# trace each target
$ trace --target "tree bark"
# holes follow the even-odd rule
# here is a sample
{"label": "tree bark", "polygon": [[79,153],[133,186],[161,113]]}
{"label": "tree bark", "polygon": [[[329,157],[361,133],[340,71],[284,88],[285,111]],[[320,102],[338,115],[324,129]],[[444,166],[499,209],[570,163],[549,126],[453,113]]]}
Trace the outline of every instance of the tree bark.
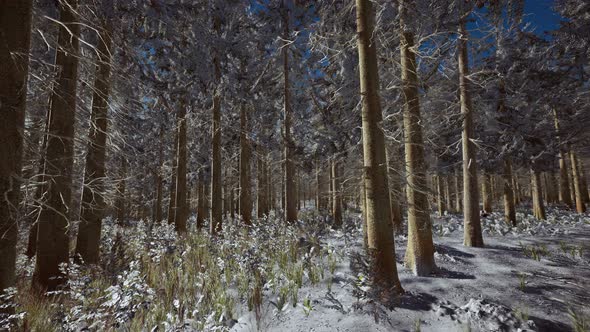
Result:
{"label": "tree bark", "polygon": [[571,148],[569,153],[570,157],[570,162],[572,169],[572,174],[573,182],[575,193],[576,211],[579,213],[585,213],[586,209],[584,202],[584,198],[582,192],[582,185],[578,167],[577,157],[575,152]]}
{"label": "tree bark", "polygon": [[127,203],[126,190],[127,166],[126,156],[122,155],[121,158],[121,165],[119,170],[120,174],[120,178],[117,184],[117,197],[115,205],[116,211],[116,218],[118,223],[122,224],[126,221],[127,215],[127,211],[126,207]]}
{"label": "tree bark", "polygon": [[462,197],[461,192],[462,194],[461,185],[461,177],[459,169],[455,168],[454,171],[454,189],[456,198],[455,199],[455,209],[457,213],[463,212],[462,211]]}
{"label": "tree bark", "polygon": [[[210,227],[210,234],[215,235],[222,230],[222,184],[221,145],[221,66],[218,52],[215,48],[213,61],[215,81],[216,85],[213,98],[212,119],[212,153],[211,184],[211,204]],[[221,20],[217,12],[213,19],[213,29],[219,36],[221,32]]]}
{"label": "tree bark", "polygon": [[336,230],[342,227],[342,196],[340,179],[339,170],[339,161],[335,158],[331,160],[332,185],[334,189],[333,194],[332,192],[333,198],[332,213],[334,218],[334,222],[333,226]]}
{"label": "tree bark", "polygon": [[56,67],[61,69],[58,75],[56,85],[52,93],[52,101],[49,113],[49,124],[47,148],[44,169],[44,173],[49,181],[44,205],[41,209],[38,222],[37,251],[37,256],[33,280],[33,285],[37,288],[43,290],[54,290],[65,282],[65,276],[60,272],[59,265],[68,261],[69,255],[68,216],[71,199],[72,175],[74,156],[74,139],[77,87],[78,60],[79,42],[79,27],[77,15],[78,0],[67,0],[60,4],[60,21],[56,62]]}
{"label": "tree bark", "polygon": [[[246,105],[242,105],[240,111],[240,170],[239,168],[240,185],[239,198],[240,214],[245,225],[251,225],[252,203],[250,195],[251,187],[251,177],[250,173],[251,153],[250,142],[248,141],[249,125],[248,111]],[[264,172],[260,160],[258,163],[258,176],[259,174],[258,185],[258,216],[261,217],[260,213],[265,211],[260,209],[261,199],[264,195],[263,191],[264,189]]]}
{"label": "tree bark", "polygon": [[[468,41],[468,34],[466,28],[466,19],[462,18],[459,24],[458,54],[459,60],[459,84],[461,113],[463,117],[462,143],[463,165],[463,187],[464,229],[464,246],[482,247],[484,246],[479,213],[479,193],[477,172],[476,147],[473,141],[474,136],[473,121],[473,106],[471,98],[469,72],[469,62],[467,45]],[[462,11],[459,15],[465,15]]]}
{"label": "tree bark", "polygon": [[176,210],[177,210],[176,197],[177,171],[177,164],[178,144],[179,140],[178,123],[178,118],[177,123],[174,132],[174,152],[172,155],[171,180],[170,179],[169,194],[168,217],[168,224],[173,224],[175,220]]}
{"label": "tree bark", "polygon": [[[292,154],[291,121],[291,103],[289,73],[289,46],[285,44],[282,48],[284,83],[284,129],[283,127],[284,143],[285,173],[284,185],[285,213],[285,220],[288,222],[293,222],[297,220],[297,204],[298,200],[296,190],[294,161]],[[283,40],[289,40],[289,13],[287,8],[283,6]]]}
{"label": "tree bark", "polygon": [[506,222],[511,224],[512,226],[516,226],[516,217],[515,206],[514,193],[512,187],[512,164],[510,158],[504,158],[503,163],[503,188],[504,210],[504,217]]}
{"label": "tree bark", "polygon": [[441,218],[444,214],[446,210],[446,203],[444,195],[443,178],[442,174],[440,173],[439,173],[435,175],[436,186],[437,198],[437,204],[438,214]]}
{"label": "tree bark", "polygon": [[372,39],[374,32],[374,11],[370,0],[356,0],[357,41],[359,60],[359,65],[362,112],[362,126],[364,165],[364,181],[367,198],[366,202],[368,249],[371,260],[371,270],[374,274],[372,279],[374,289],[379,292],[381,300],[390,301],[394,295],[404,292],[398,277],[396,263],[393,231],[390,219],[391,207],[390,207],[384,134],[381,129],[382,115],[379,93],[379,80],[377,64],[376,39]]}
{"label": "tree bark", "polygon": [[197,215],[197,229],[200,230],[202,229],[204,225],[204,221],[206,213],[205,204],[206,199],[205,196],[206,189],[205,188],[205,182],[202,171],[201,173],[200,171],[198,188]]}
{"label": "tree bark", "polygon": [[106,206],[105,202],[106,158],[106,142],[108,130],[108,100],[110,92],[111,52],[112,47],[111,36],[111,21],[106,16],[103,23],[103,33],[99,35],[98,54],[98,65],[96,69],[92,105],[91,126],[89,136],[88,152],[86,156],[86,161],[81,215],[75,250],[77,256],[81,257],[83,262],[90,264],[98,263],[100,259],[100,245],[102,220]]}
{"label": "tree bark", "polygon": [[483,211],[487,213],[491,213],[492,211],[492,203],[493,203],[492,199],[493,193],[491,177],[489,173],[484,171],[482,184],[483,206]]}
{"label": "tree bark", "polygon": [[560,140],[560,124],[558,114],[555,108],[553,110],[555,131],[556,130],[558,144],[560,145],[559,152],[559,165],[560,171],[559,198],[561,202],[565,204],[569,207],[573,207],[573,203],[571,198],[570,189],[570,183],[568,174],[567,159],[566,152],[562,145],[561,146],[562,142]]}
{"label": "tree bark", "polygon": [[176,231],[181,234],[186,233],[187,228],[186,224],[188,216],[187,197],[187,144],[186,101],[182,98],[177,113],[177,119],[178,125],[177,132],[178,142],[176,158],[176,178],[175,193],[176,208],[174,216],[174,222]]}
{"label": "tree bark", "polygon": [[545,209],[543,201],[542,192],[542,185],[540,173],[533,164],[531,168],[532,187],[533,209],[533,214],[536,219],[542,220],[546,219]]}
{"label": "tree bark", "polygon": [[[0,268],[0,294],[6,288],[15,286],[16,247],[18,235],[18,207],[20,203],[20,179],[22,172],[23,148],[23,133],[25,121],[27,86],[31,29],[32,0],[21,0],[19,1],[0,1],[0,78],[0,132]],[[0,309],[0,312],[11,313],[12,309]]]}
{"label": "tree bark", "polygon": [[418,89],[418,82],[415,52],[414,36],[407,24],[408,9],[409,1],[401,0],[399,5],[401,30],[400,35],[402,78],[404,102],[403,114],[407,187],[406,187],[408,210],[408,243],[405,255],[406,266],[416,275],[422,276],[429,275],[435,269],[434,254],[434,247],[432,239],[432,226],[430,218],[430,209],[427,194],[426,165],[425,163]]}

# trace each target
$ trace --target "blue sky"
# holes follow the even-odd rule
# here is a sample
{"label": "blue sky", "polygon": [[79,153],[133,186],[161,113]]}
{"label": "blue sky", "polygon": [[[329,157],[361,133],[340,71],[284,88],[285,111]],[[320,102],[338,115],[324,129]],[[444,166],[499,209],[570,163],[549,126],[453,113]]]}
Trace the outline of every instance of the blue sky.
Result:
{"label": "blue sky", "polygon": [[525,10],[526,20],[535,28],[535,32],[540,35],[544,34],[545,31],[553,30],[559,26],[560,16],[553,11],[554,0],[525,0]]}

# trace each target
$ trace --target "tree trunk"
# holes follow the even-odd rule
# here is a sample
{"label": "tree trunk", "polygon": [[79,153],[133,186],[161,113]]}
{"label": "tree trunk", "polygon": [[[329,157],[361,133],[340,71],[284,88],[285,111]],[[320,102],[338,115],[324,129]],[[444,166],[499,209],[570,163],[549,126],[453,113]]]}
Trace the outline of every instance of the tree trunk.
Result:
{"label": "tree trunk", "polygon": [[[292,147],[293,143],[291,137],[291,107],[290,94],[289,67],[289,46],[285,44],[282,48],[284,83],[284,129],[283,127],[284,143],[285,173],[284,183],[285,217],[286,222],[293,222],[297,220],[297,201],[294,163],[292,153]],[[283,40],[289,40],[289,14],[288,9],[283,8]]]}
{"label": "tree trunk", "polygon": [[[178,148],[179,136],[178,127],[176,127],[174,131],[174,153],[172,154],[172,158],[171,177],[169,191],[168,219],[168,224],[173,224],[175,220],[175,216],[177,207],[176,200],[176,195],[177,173],[177,160]],[[178,126],[178,120],[177,123]]]}
{"label": "tree trunk", "polygon": [[[0,132],[0,185],[0,191],[2,198],[0,202],[0,294],[6,288],[15,286],[16,247],[18,235],[18,207],[20,203],[20,179],[22,172],[23,148],[23,138],[22,133],[24,129],[26,108],[27,83],[29,60],[28,56],[30,48],[32,0],[21,0],[19,1],[0,1],[0,78]],[[11,313],[12,309],[0,308],[0,312]]]}
{"label": "tree trunk", "polygon": [[162,165],[163,161],[163,148],[162,144],[163,134],[163,130],[160,130],[160,143],[158,157],[158,167],[156,171],[155,177],[156,185],[156,198],[154,208],[154,223],[159,224],[161,223],[163,217],[162,214],[163,187]]}
{"label": "tree trunk", "polygon": [[445,174],[443,178],[444,190],[445,194],[447,211],[452,212],[454,204],[453,203],[453,192],[451,184],[450,186],[449,174]]}
{"label": "tree trunk", "polygon": [[454,181],[455,201],[455,209],[457,213],[463,212],[462,211],[462,200],[461,193],[462,193],[461,186],[461,176],[460,172],[458,168],[454,168]]}
{"label": "tree trunk", "polygon": [[205,182],[204,177],[202,171],[201,172],[199,176],[197,206],[197,229],[200,230],[202,229],[204,225],[204,221],[206,213],[205,204],[206,199],[205,196],[206,189],[205,188]]}
{"label": "tree trunk", "polygon": [[503,187],[504,209],[504,213],[505,221],[513,226],[516,226],[516,217],[515,206],[514,193],[512,187],[512,166],[510,158],[504,158],[503,163]]}
{"label": "tree trunk", "polygon": [[98,263],[100,258],[100,245],[102,220],[106,206],[105,202],[106,158],[106,144],[108,125],[108,101],[110,90],[111,52],[112,47],[110,27],[112,23],[106,17],[103,26],[103,31],[100,35],[98,49],[98,59],[99,63],[96,69],[92,105],[92,110],[88,149],[86,160],[81,216],[76,244],[76,256],[80,256],[85,263],[90,264]]}
{"label": "tree trunk", "polygon": [[178,142],[176,158],[176,163],[177,167],[176,172],[176,183],[175,187],[176,191],[175,197],[176,205],[176,210],[174,216],[174,222],[176,231],[181,234],[185,233],[187,229],[186,223],[188,218],[187,195],[187,134],[186,111],[186,102],[183,98],[180,103],[180,107],[177,112],[177,116],[178,128],[177,127]]}
{"label": "tree trunk", "polygon": [[[214,67],[214,73],[216,86],[214,92],[212,114],[212,157],[211,182],[211,204],[210,227],[210,234],[215,235],[222,230],[222,184],[221,145],[221,68],[218,51],[215,48],[213,61]],[[213,19],[213,30],[220,36],[221,24],[221,20],[217,13]]]}
{"label": "tree trunk", "polygon": [[[473,141],[474,136],[473,121],[473,106],[471,98],[469,72],[469,62],[467,45],[468,39],[468,33],[466,29],[466,19],[461,19],[459,26],[458,54],[459,60],[459,84],[461,113],[463,117],[462,144],[463,166],[463,180],[464,234],[464,246],[484,247],[479,212],[479,193],[477,172],[476,147]],[[459,15],[465,15],[462,11]]]}
{"label": "tree trunk", "polygon": [[[252,203],[250,194],[251,190],[251,178],[250,171],[251,155],[250,142],[248,141],[249,125],[248,111],[246,105],[242,105],[240,111],[240,160],[239,177],[240,185],[239,198],[240,214],[245,225],[251,225]],[[258,216],[261,217],[261,212],[264,213],[263,208],[261,211],[261,199],[264,195],[263,191],[264,185],[263,177],[264,178],[263,166],[260,160],[261,156],[260,155],[258,163]]]}
{"label": "tree trunk", "polygon": [[403,228],[403,219],[400,201],[401,196],[400,193],[401,182],[399,173],[399,169],[401,166],[397,161],[399,160],[397,156],[390,156],[386,148],[386,153],[387,163],[389,168],[393,169],[393,171],[388,171],[390,190],[391,217],[391,221],[394,229],[395,234],[401,233]]}
{"label": "tree trunk", "polygon": [[371,262],[370,268],[373,275],[373,287],[383,301],[389,302],[395,295],[403,292],[398,276],[397,271],[393,231],[390,219],[391,207],[390,207],[384,134],[381,129],[382,115],[379,93],[379,81],[376,48],[376,39],[372,39],[374,32],[374,22],[375,14],[370,0],[356,0],[357,40],[359,60],[359,65],[362,112],[362,126],[364,165],[364,180],[367,199],[366,204],[368,245]]}
{"label": "tree trunk", "polygon": [[581,188],[583,200],[586,204],[590,204],[590,196],[588,191],[588,187],[586,173],[584,166],[584,164],[581,159],[578,159],[578,167],[580,171],[581,179]]}
{"label": "tree trunk", "polygon": [[542,195],[542,185],[540,173],[537,169],[536,171],[534,164],[531,168],[532,187],[533,209],[533,214],[536,219],[542,220],[546,220],[545,210]]}
{"label": "tree trunk", "polygon": [[443,174],[439,173],[435,175],[436,186],[437,196],[437,204],[438,214],[441,218],[444,214],[446,210],[444,192],[443,182],[442,175]]}
{"label": "tree trunk", "polygon": [[570,162],[572,169],[572,174],[573,182],[575,193],[576,211],[579,213],[585,213],[586,209],[582,192],[582,185],[579,172],[577,158],[576,154],[571,148],[569,153],[570,157]]}
{"label": "tree trunk", "polygon": [[492,203],[493,205],[492,196],[493,196],[492,191],[493,191],[492,187],[492,183],[490,174],[488,172],[484,172],[483,177],[482,185],[483,207],[483,211],[487,213],[491,213],[492,211]]}
{"label": "tree trunk", "polygon": [[558,114],[556,109],[554,107],[553,111],[554,119],[554,124],[557,135],[557,141],[560,146],[559,151],[560,182],[559,187],[559,198],[561,202],[565,204],[569,207],[573,207],[573,203],[571,199],[570,190],[570,183],[568,174],[567,159],[566,153],[560,141],[560,126]]}
{"label": "tree trunk", "polygon": [[52,93],[52,101],[49,113],[49,120],[48,140],[44,170],[49,182],[47,187],[46,200],[40,212],[38,223],[37,250],[37,256],[33,280],[33,284],[38,288],[44,290],[54,290],[65,282],[65,276],[59,271],[59,265],[68,261],[69,255],[68,216],[71,199],[72,175],[74,156],[74,139],[77,87],[78,58],[79,44],[78,36],[80,27],[76,13],[78,6],[77,0],[67,0],[60,4],[60,21],[56,62],[56,67],[61,69]]}
{"label": "tree trunk", "polygon": [[334,222],[333,226],[336,230],[342,227],[342,196],[340,179],[339,170],[339,162],[335,157],[331,162],[332,184],[334,190],[332,194],[333,198],[332,213],[334,218]]}
{"label": "tree trunk", "polygon": [[429,275],[435,269],[434,254],[434,248],[432,237],[430,214],[430,208],[427,193],[426,167],[424,153],[418,87],[417,67],[416,66],[414,36],[408,26],[409,3],[405,0],[401,0],[399,4],[401,32],[400,37],[402,77],[404,104],[403,114],[407,187],[406,187],[408,210],[408,243],[405,258],[406,265],[416,275],[422,276]]}

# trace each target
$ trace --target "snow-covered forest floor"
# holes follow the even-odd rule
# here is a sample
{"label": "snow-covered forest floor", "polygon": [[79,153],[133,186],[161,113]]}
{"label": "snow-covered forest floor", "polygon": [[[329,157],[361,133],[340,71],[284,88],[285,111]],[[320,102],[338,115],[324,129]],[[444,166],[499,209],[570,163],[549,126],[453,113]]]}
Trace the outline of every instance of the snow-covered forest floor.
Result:
{"label": "snow-covered forest floor", "polygon": [[516,331],[521,330],[556,331],[583,330],[588,328],[590,294],[590,216],[549,207],[546,221],[535,221],[529,210],[521,209],[518,214],[519,225],[515,229],[506,224],[500,212],[482,218],[486,248],[469,248],[462,245],[462,217],[458,215],[432,216],[438,273],[430,277],[415,277],[403,265],[406,240],[404,235],[396,235],[396,249],[400,279],[406,292],[392,308],[386,308],[370,299],[359,212],[346,213],[344,229],[330,230],[329,219],[310,210],[301,212],[302,223],[287,226],[277,217],[260,220],[249,231],[226,220],[222,238],[211,240],[207,234],[193,229],[186,238],[178,239],[173,227],[166,224],[152,226],[139,221],[121,227],[106,219],[103,228],[103,265],[84,269],[72,263],[66,269],[70,279],[67,290],[52,295],[54,303],[39,300],[27,292],[34,263],[23,255],[19,257],[19,287],[10,301],[16,306],[17,314],[2,322],[2,326],[25,330],[50,331],[112,330],[119,331],[227,331]]}

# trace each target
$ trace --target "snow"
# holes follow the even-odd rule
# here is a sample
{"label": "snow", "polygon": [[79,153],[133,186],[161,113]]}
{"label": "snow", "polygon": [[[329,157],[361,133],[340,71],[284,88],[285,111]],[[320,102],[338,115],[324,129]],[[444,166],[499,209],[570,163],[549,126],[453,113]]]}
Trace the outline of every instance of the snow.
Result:
{"label": "snow", "polygon": [[[252,312],[243,311],[231,331],[413,331],[418,329],[422,331],[571,331],[572,321],[568,312],[569,307],[586,316],[590,313],[588,306],[590,279],[589,257],[585,249],[590,238],[590,216],[549,208],[547,221],[536,221],[527,210],[518,214],[519,226],[512,227],[504,222],[502,213],[492,213],[482,219],[486,248],[471,248],[462,246],[462,216],[449,214],[441,218],[433,216],[433,231],[435,235],[437,274],[430,277],[415,277],[402,264],[407,239],[402,235],[395,236],[400,280],[406,292],[393,309],[386,308],[358,294],[359,273],[350,266],[351,257],[362,252],[362,235],[360,227],[345,235],[340,231],[331,231],[322,241],[322,246],[332,246],[340,258],[333,277],[334,283],[329,292],[326,281],[316,286],[304,285],[299,292],[310,299],[313,308],[308,312],[300,305],[294,307],[289,305],[281,312],[273,311],[270,302],[265,302],[262,318],[258,324]],[[525,254],[526,248],[544,247],[546,252],[538,260]],[[359,215],[348,216],[348,223],[358,222]],[[571,253],[571,248],[583,248],[581,255]],[[525,281],[521,290],[521,279]]]}

